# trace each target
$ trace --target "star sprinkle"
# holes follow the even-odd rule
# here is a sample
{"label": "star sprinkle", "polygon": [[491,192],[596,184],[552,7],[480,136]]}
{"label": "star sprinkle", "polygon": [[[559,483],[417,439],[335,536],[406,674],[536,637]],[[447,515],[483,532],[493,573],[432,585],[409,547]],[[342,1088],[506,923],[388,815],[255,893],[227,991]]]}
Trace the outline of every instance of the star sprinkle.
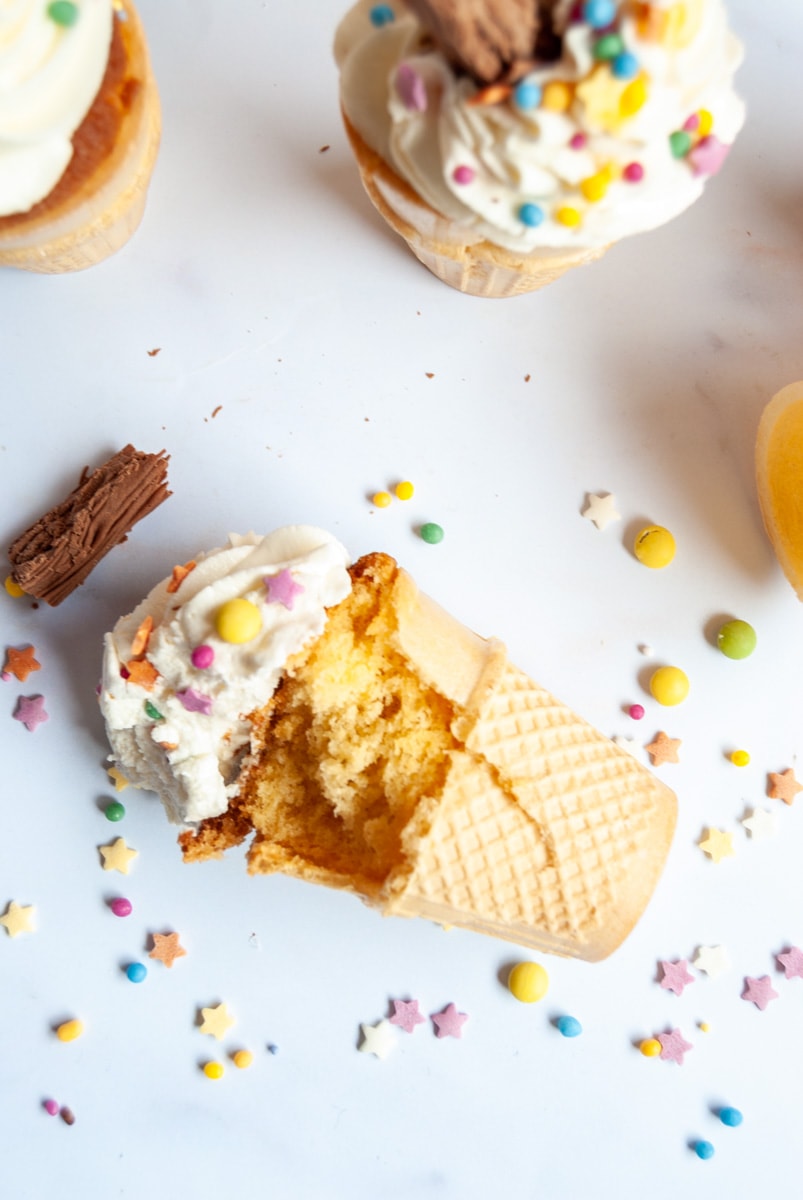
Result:
{"label": "star sprinkle", "polygon": [[30,697],[19,696],[17,706],[13,714],[13,719],[20,721],[30,732],[34,732],[39,724],[43,723],[49,719],[49,715],[44,708],[44,696],[39,695]]}
{"label": "star sprinkle", "polygon": [[606,63],[597,67],[577,88],[577,96],[585,107],[585,116],[589,123],[597,130],[614,133],[622,123],[622,97],[627,84],[615,77]]}
{"label": "star sprinkle", "polygon": [[703,972],[711,979],[716,978],[731,967],[731,962],[724,946],[704,946],[699,948],[692,962],[694,967],[699,971]]}
{"label": "star sprinkle", "polygon": [[235,1023],[234,1018],[229,1014],[225,1003],[221,1003],[216,1006],[201,1008],[201,1014],[203,1019],[199,1029],[201,1033],[210,1035],[221,1041],[226,1033]]}
{"label": "star sprinkle", "polygon": [[660,1059],[674,1062],[679,1065],[683,1064],[685,1054],[693,1048],[692,1044],[688,1043],[679,1029],[672,1029],[669,1033],[657,1034],[656,1039],[661,1045]]}
{"label": "star sprinkle", "polygon": [[638,751],[639,747],[636,740],[621,735],[617,735],[612,738],[613,743],[619,748],[625,751],[635,757],[638,757]]}
{"label": "star sprinkle", "polygon": [[671,961],[660,960],[659,964],[662,970],[662,977],[659,986],[680,996],[687,985],[694,982],[694,978],[689,972],[687,959]]}
{"label": "star sprinkle", "polygon": [[427,94],[426,87],[423,77],[408,64],[403,62],[397,69],[395,80],[397,91],[402,102],[407,109],[417,112],[424,112],[427,108]]}
{"label": "star sprinkle", "polygon": [[129,780],[120,772],[118,768],[113,766],[113,767],[107,769],[107,773],[110,779],[114,784],[116,792],[123,791],[129,784]]}
{"label": "star sprinkle", "polygon": [[783,968],[786,979],[799,978],[803,979],[803,950],[793,946],[786,951],[776,956],[777,960]]}
{"label": "star sprinkle", "polygon": [[780,773],[769,773],[768,797],[773,798],[780,798],[788,805],[792,804],[797,793],[803,790],[803,785],[798,782],[792,769],[788,769]]}
{"label": "star sprinkle", "polygon": [[769,975],[757,978],[753,977],[745,977],[745,987],[740,997],[755,1004],[761,1011],[765,1010],[771,1000],[778,998],[778,993],[773,989]]}
{"label": "star sprinkle", "polygon": [[280,603],[288,610],[292,610],[297,596],[304,593],[305,588],[294,580],[289,569],[285,568],[275,575],[265,577],[264,582],[267,588],[269,603]]}
{"label": "star sprinkle", "polygon": [[713,133],[702,138],[690,151],[687,156],[687,161],[691,164],[694,175],[704,175],[713,176],[719,171],[729,152],[730,146],[720,141]]}
{"label": "star sprinkle", "polygon": [[103,860],[103,870],[115,870],[122,874],[128,874],[131,862],[138,856],[138,851],[127,846],[124,838],[120,837],[112,843],[99,847]]}
{"label": "star sprinkle", "polygon": [[386,1058],[396,1045],[396,1038],[389,1019],[383,1019],[374,1025],[361,1024],[362,1040],[358,1048],[361,1052],[374,1054],[377,1058],[382,1059]]}
{"label": "star sprinkle", "polygon": [[439,1013],[430,1015],[436,1029],[436,1035],[439,1039],[450,1035],[459,1039],[462,1035],[462,1027],[469,1015],[458,1012],[454,1003],[450,1003]]}
{"label": "star sprinkle", "polygon": [[652,742],[644,748],[650,756],[653,765],[658,766],[667,763],[680,763],[678,751],[682,743],[680,739],[670,738],[665,732],[660,731]]}
{"label": "star sprinkle", "polygon": [[167,586],[166,591],[170,594],[176,593],[184,580],[198,564],[193,560],[183,565],[177,565],[173,567],[171,579]]}
{"label": "star sprinkle", "polygon": [[126,668],[128,672],[128,681],[139,685],[147,690],[151,690],[154,684],[159,677],[159,673],[150,661],[146,659],[133,659],[126,663]]}
{"label": "star sprinkle", "polygon": [[13,938],[22,933],[28,933],[36,931],[33,919],[36,911],[35,906],[22,906],[14,900],[8,904],[5,914],[0,919],[0,923],[6,930],[8,935]]}
{"label": "star sprinkle", "polygon": [[20,682],[24,682],[30,673],[40,669],[41,665],[35,658],[35,649],[32,644],[22,649],[8,647],[6,651],[6,661],[3,669],[5,673],[15,676]]}
{"label": "star sprinkle", "polygon": [[752,840],[758,841],[774,835],[777,829],[777,824],[775,814],[763,808],[758,808],[751,810],[748,816],[742,819],[741,823],[747,830]]}
{"label": "star sprinkle", "polygon": [[724,858],[735,855],[731,833],[710,827],[707,831],[708,836],[698,843],[703,852],[711,858],[714,863],[719,863]]}
{"label": "star sprinkle", "polygon": [[152,934],[154,945],[149,954],[150,958],[161,961],[166,967],[171,968],[175,959],[186,955],[186,950],[179,944],[179,935],[175,932],[165,935],[156,933]]}
{"label": "star sprinkle", "polygon": [[408,1033],[412,1033],[417,1025],[425,1022],[425,1017],[420,1013],[418,1001],[414,1000],[408,1002],[401,1000],[393,1000],[394,1012],[389,1019],[391,1024],[398,1026]]}
{"label": "star sprinkle", "polygon": [[615,508],[615,498],[611,493],[594,494],[588,493],[587,502],[580,515],[594,523],[598,530],[604,530],[608,524],[621,519],[621,515]]}
{"label": "star sprinkle", "polygon": [[181,703],[186,711],[200,713],[204,715],[210,715],[212,711],[213,702],[212,698],[190,687],[176,693],[176,697]]}

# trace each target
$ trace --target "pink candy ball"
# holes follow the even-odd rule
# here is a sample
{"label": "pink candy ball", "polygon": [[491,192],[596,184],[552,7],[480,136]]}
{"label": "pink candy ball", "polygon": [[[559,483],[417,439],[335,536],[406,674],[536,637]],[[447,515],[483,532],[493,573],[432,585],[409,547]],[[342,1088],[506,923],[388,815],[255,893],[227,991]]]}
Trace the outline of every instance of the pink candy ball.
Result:
{"label": "pink candy ball", "polygon": [[645,710],[643,706],[639,704],[633,704],[629,709],[629,714],[632,719],[637,720],[642,720],[645,714]]}
{"label": "pink candy ball", "polygon": [[644,169],[641,163],[635,162],[631,162],[624,168],[622,173],[625,180],[632,183],[639,182],[644,178]]}
{"label": "pink candy ball", "polygon": [[455,182],[463,185],[471,183],[475,177],[475,173],[474,169],[466,165],[460,165],[455,168],[451,176]]}
{"label": "pink candy ball", "polygon": [[120,897],[112,900],[109,906],[114,915],[121,918],[129,916],[133,909],[132,903],[128,899]]}
{"label": "pink candy ball", "polygon": [[192,665],[198,669],[206,669],[212,665],[215,655],[213,648],[211,646],[203,644],[194,648],[191,654],[191,659]]}
{"label": "pink candy ball", "polygon": [[570,148],[577,150],[584,148],[587,141],[586,135],[582,133],[575,133],[569,141]]}
{"label": "pink candy ball", "polygon": [[43,1102],[43,1107],[49,1115],[54,1116],[58,1114],[59,1110],[59,1103],[53,1099],[48,1099]]}

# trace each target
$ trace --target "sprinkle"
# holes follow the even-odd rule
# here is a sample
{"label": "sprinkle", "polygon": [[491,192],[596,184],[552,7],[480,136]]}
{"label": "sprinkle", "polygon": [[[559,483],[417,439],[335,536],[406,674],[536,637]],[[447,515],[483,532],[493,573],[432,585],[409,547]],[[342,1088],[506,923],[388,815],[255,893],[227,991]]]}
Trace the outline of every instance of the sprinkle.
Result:
{"label": "sprinkle", "polygon": [[60,1111],[60,1115],[65,1124],[72,1126],[75,1122],[76,1118],[72,1110],[68,1106],[63,1106]]}
{"label": "sprinkle", "polygon": [[462,1034],[462,1027],[468,1019],[468,1015],[458,1012],[454,1003],[450,1003],[439,1013],[431,1014],[431,1019],[436,1028],[436,1035],[439,1039],[449,1036],[460,1038]]}
{"label": "sprinkle", "polygon": [[568,228],[578,227],[581,223],[582,218],[580,212],[575,208],[571,206],[562,206],[555,212],[555,220],[560,224]]}
{"label": "sprinkle", "polygon": [[737,767],[746,767],[750,762],[750,755],[746,750],[740,749],[732,752],[729,756],[730,761]]}
{"label": "sprinkle", "polygon": [[173,567],[171,579],[167,586],[166,590],[168,594],[172,594],[176,593],[184,580],[198,564],[192,560],[183,565],[177,565]]}
{"label": "sprinkle", "polygon": [[200,1032],[214,1037],[218,1040],[222,1040],[227,1030],[235,1024],[234,1018],[229,1013],[225,1003],[221,1003],[216,1006],[203,1008],[201,1010],[202,1022],[200,1026]]}
{"label": "sprinkle", "polygon": [[721,168],[729,152],[730,146],[720,141],[715,135],[712,134],[701,139],[688,153],[688,161],[692,167],[694,175],[701,175],[712,176],[717,174]]}
{"label": "sprinkle", "polygon": [[626,751],[635,757],[638,757],[638,744],[635,739],[628,738],[620,735],[616,735],[611,739],[613,743],[621,749]]}
{"label": "sprinkle", "polygon": [[385,1059],[397,1044],[389,1019],[382,1019],[374,1025],[360,1024],[362,1039],[358,1048],[360,1052],[373,1054],[380,1059]]}
{"label": "sprinkle", "polygon": [[657,669],[652,675],[649,682],[649,689],[654,698],[664,706],[674,706],[681,703],[687,698],[690,688],[690,684],[687,676],[680,668],[673,666],[665,666]]}
{"label": "sprinkle", "polygon": [[304,593],[306,589],[292,578],[292,574],[288,567],[272,576],[266,577],[264,581],[267,588],[269,603],[281,603],[285,609],[290,610],[294,608],[296,598]]}
{"label": "sprinkle", "polygon": [[634,720],[642,720],[645,715],[645,708],[640,704],[637,703],[630,706],[628,711],[629,716]]}
{"label": "sprinkle", "polygon": [[709,1023],[705,1021],[698,1022],[698,1027],[702,1033],[708,1033],[711,1031],[711,1027]]}
{"label": "sprinkle", "polygon": [[604,34],[595,41],[592,50],[593,58],[599,62],[609,62],[624,53],[624,43],[621,35],[615,32],[610,32]]}
{"label": "sprinkle", "polygon": [[142,655],[146,652],[151,633],[154,625],[153,619],[150,615],[145,617],[139,626],[132,641],[131,652],[132,657],[136,657]]}
{"label": "sprinkle", "polygon": [[239,1069],[246,1069],[252,1065],[253,1061],[253,1054],[247,1050],[242,1049],[235,1052],[232,1056],[232,1060],[235,1066]]}
{"label": "sprinkle", "polygon": [[425,112],[427,108],[427,94],[425,82],[421,75],[406,62],[402,62],[397,69],[395,80],[396,88],[402,102],[407,109],[414,112]]}
{"label": "sprinkle", "polygon": [[191,654],[191,661],[193,666],[197,669],[204,670],[209,668],[214,661],[215,656],[214,649],[205,643],[194,648]]}
{"label": "sprinkle", "polygon": [[580,189],[585,199],[592,203],[598,202],[604,198],[609,188],[611,179],[609,172],[604,169],[591,176],[586,177],[580,184]]}
{"label": "sprinkle", "polygon": [[582,1025],[578,1019],[570,1015],[561,1015],[556,1022],[556,1027],[563,1037],[569,1038],[573,1038],[582,1034]]}
{"label": "sprinkle", "polygon": [[541,87],[534,80],[523,79],[515,87],[513,93],[513,100],[516,106],[523,111],[529,111],[538,107],[541,102],[543,92]]}
{"label": "sprinkle", "polygon": [[611,522],[621,520],[621,515],[616,508],[615,495],[608,493],[587,494],[586,504],[580,515],[589,520],[602,532]]}
{"label": "sprinkle", "polygon": [[465,103],[469,106],[491,106],[496,105],[508,99],[511,95],[513,90],[509,84],[493,83],[477,90]]}
{"label": "sprinkle", "polygon": [[641,529],[634,540],[633,550],[636,558],[644,565],[653,569],[661,569],[667,566],[673,561],[676,551],[676,545],[674,537],[668,529],[657,525],[651,525]]}
{"label": "sprinkle", "polygon": [[379,4],[372,7],[370,11],[369,16],[372,25],[379,28],[391,23],[395,20],[395,15],[393,10],[388,4]]}
{"label": "sprinkle", "polygon": [[375,507],[380,508],[387,508],[392,502],[392,497],[387,491],[378,491],[373,496],[372,500]]}
{"label": "sprinkle", "polygon": [[733,1128],[740,1126],[743,1121],[743,1115],[741,1111],[734,1107],[730,1106],[725,1106],[718,1111],[719,1119],[725,1126]]}
{"label": "sprinkle", "polygon": [[693,1144],[694,1151],[698,1158],[702,1160],[707,1160],[713,1157],[715,1151],[714,1147],[709,1141],[700,1139]]}
{"label": "sprinkle", "polygon": [[185,711],[199,713],[203,715],[211,715],[213,704],[212,698],[190,687],[176,692],[176,697],[184,707]]}
{"label": "sprinkle", "polygon": [[390,1023],[399,1027],[408,1033],[412,1033],[417,1025],[425,1022],[425,1017],[419,1012],[419,1004],[417,1000],[407,1001],[393,999],[394,1013],[389,1019]]}
{"label": "sprinkle", "polygon": [[21,598],[26,594],[24,591],[14,579],[12,575],[9,574],[5,579],[4,584],[5,589],[12,598]]}
{"label": "sprinkle", "polygon": [[513,996],[522,1003],[531,1003],[539,1001],[546,995],[549,985],[549,976],[546,970],[540,963],[525,961],[514,965],[508,975],[507,986]]}
{"label": "sprinkle", "polygon": [[244,644],[256,638],[262,627],[262,618],[259,608],[246,598],[234,598],[221,605],[215,616],[215,627],[218,634],[224,642],[232,644]]}
{"label": "sprinkle", "polygon": [[46,1099],[43,1103],[43,1108],[49,1115],[54,1116],[58,1114],[59,1110],[58,1102],[53,1099]]}
{"label": "sprinkle", "polygon": [[782,799],[787,805],[791,805],[799,792],[803,791],[803,785],[797,782],[793,769],[788,769],[780,773],[770,772],[768,776],[769,781],[767,793],[769,797]]}
{"label": "sprinkle", "polygon": [[125,814],[125,807],[118,801],[112,801],[105,807],[104,814],[107,820],[114,823],[118,822],[124,818]]}
{"label": "sprinkle", "polygon": [[695,112],[689,116],[683,124],[682,129],[693,134],[698,129],[700,122],[699,114]]}
{"label": "sprinkle", "polygon": [[712,114],[709,110],[703,109],[699,109],[697,115],[699,119],[699,124],[697,130],[698,135],[702,138],[708,136],[712,131],[714,123],[714,119]]}
{"label": "sprinkle", "polygon": [[649,1038],[642,1041],[639,1046],[640,1053],[646,1057],[656,1057],[660,1055],[662,1051],[662,1046],[660,1041],[655,1038]]}
{"label": "sprinkle", "polygon": [[521,205],[518,209],[518,217],[525,226],[532,228],[538,227],[543,222],[545,214],[543,210],[537,203],[527,202]]}
{"label": "sprinkle", "polygon": [[582,7],[582,19],[594,29],[604,28],[615,20],[616,14],[616,4],[611,0],[586,0]]}
{"label": "sprinkle", "polygon": [[186,955],[186,950],[180,945],[179,934],[172,932],[165,935],[157,933],[152,934],[154,945],[148,957],[162,962],[167,968],[171,968],[176,959]]}
{"label": "sprinkle", "polygon": [[639,68],[638,60],[635,55],[623,49],[614,58],[611,64],[611,70],[616,78],[622,80],[629,80],[634,78],[638,74]]}
{"label": "sprinkle", "polygon": [[569,147],[574,150],[579,150],[584,148],[587,143],[587,135],[579,132],[572,136],[569,142]]}
{"label": "sprinkle", "polygon": [[420,528],[420,535],[423,541],[429,544],[438,544],[443,541],[445,535],[442,527],[435,523],[430,522],[423,524]]}
{"label": "sprinkle", "polygon": [[723,655],[734,660],[739,660],[749,657],[756,648],[757,638],[755,630],[750,624],[743,620],[733,619],[723,624],[720,628],[717,635],[717,646]]}
{"label": "sprinkle", "polygon": [[803,979],[803,950],[797,947],[793,946],[786,951],[776,956],[777,961],[782,965],[786,979],[799,978]]}
{"label": "sprinkle", "polygon": [[100,852],[103,859],[103,870],[115,870],[122,874],[128,875],[131,863],[138,855],[138,851],[127,846],[124,838],[118,837],[113,843],[99,847]]}
{"label": "sprinkle", "polygon": [[142,962],[133,962],[126,967],[126,975],[129,981],[133,983],[141,983],[147,978],[147,967]]}
{"label": "sprinkle", "polygon": [[41,664],[35,659],[35,649],[32,644],[22,649],[11,647],[7,648],[4,669],[4,674],[13,675],[18,681],[23,682],[27,679],[30,673],[41,669]]}
{"label": "sprinkle", "polygon": [[203,1068],[203,1071],[206,1077],[213,1080],[217,1080],[223,1077],[224,1071],[224,1066],[218,1062],[212,1061],[206,1063]]}
{"label": "sprinkle", "polygon": [[112,914],[119,918],[124,918],[130,915],[133,910],[133,906],[130,900],[124,897],[117,897],[108,904]]}
{"label": "sprinkle", "polygon": [[164,719],[160,711],[147,699],[144,704],[144,709],[147,716],[151,719],[156,721]]}
{"label": "sprinkle", "polygon": [[454,182],[460,185],[466,185],[471,183],[475,179],[476,173],[473,167],[463,164],[455,167],[452,173],[452,178]]}
{"label": "sprinkle", "polygon": [[266,1048],[271,1055],[275,1056],[279,1051],[279,1047],[273,1043],[269,1043]]}
{"label": "sprinkle", "polygon": [[626,165],[622,172],[622,177],[626,182],[635,183],[640,182],[644,177],[645,172],[642,164],[635,161]]}
{"label": "sprinkle", "polygon": [[27,697],[19,696],[17,706],[13,714],[13,719],[21,722],[29,732],[34,732],[38,726],[49,719],[49,715],[43,707],[45,701],[42,695]]}
{"label": "sprinkle", "polygon": [[678,996],[682,995],[685,987],[694,982],[694,978],[688,970],[688,963],[686,959],[672,961],[660,960],[659,964],[663,973],[660,982],[661,988],[671,991]]}
{"label": "sprinkle", "polygon": [[119,792],[125,789],[129,784],[128,779],[124,777],[117,767],[114,766],[107,769],[107,774],[115,786],[115,790]]}
{"label": "sprinkle", "polygon": [[402,501],[410,500],[414,494],[414,485],[409,481],[401,481],[396,486],[394,490],[397,498]]}
{"label": "sprinkle", "polygon": [[778,998],[778,993],[773,989],[769,975],[759,977],[745,977],[745,986],[741,998],[754,1004],[759,1010],[764,1011],[772,1000]]}
{"label": "sprinkle", "polygon": [[652,742],[645,747],[652,761],[652,765],[657,766],[667,763],[679,763],[678,750],[682,743],[680,739],[670,738],[665,732],[661,731]]}
{"label": "sprinkle", "polygon": [[36,931],[33,921],[36,911],[35,906],[23,906],[15,901],[10,901],[4,915],[0,917],[0,924],[5,928],[8,935],[13,938],[22,933],[30,933]]}
{"label": "sprinkle", "polygon": [[661,1047],[660,1058],[665,1061],[672,1061],[682,1066],[685,1054],[694,1047],[684,1039],[680,1030],[674,1029],[667,1033],[656,1035]]}
{"label": "sprinkle", "polygon": [[555,80],[545,84],[543,89],[542,106],[549,111],[558,112],[565,112],[571,106],[573,91],[570,85],[562,81]]}
{"label": "sprinkle", "polygon": [[78,5],[70,0],[52,0],[47,9],[47,14],[54,23],[68,29],[77,22],[79,15]]}
{"label": "sprinkle", "polygon": [[735,856],[731,833],[714,828],[708,828],[706,837],[698,843],[703,852],[717,864],[727,857]]}
{"label": "sprinkle", "polygon": [[649,94],[647,82],[645,76],[639,76],[627,84],[620,98],[619,105],[619,110],[621,118],[627,118],[634,115],[646,104]]}
{"label": "sprinkle", "polygon": [[150,691],[154,684],[159,677],[159,673],[150,661],[146,659],[137,660],[133,659],[126,664],[128,672],[128,677],[129,681],[142,687]]}
{"label": "sprinkle", "polygon": [[59,1040],[63,1042],[70,1042],[80,1037],[84,1031],[83,1023],[77,1019],[71,1019],[60,1024],[56,1030],[56,1035]]}
{"label": "sprinkle", "polygon": [[684,130],[681,130],[672,132],[669,136],[670,151],[675,158],[683,158],[690,150],[692,143],[692,139],[690,134]]}
{"label": "sprinkle", "polygon": [[742,819],[741,823],[748,832],[753,841],[759,841],[774,835],[777,830],[777,824],[775,814],[765,809],[758,807],[753,809]]}
{"label": "sprinkle", "polygon": [[652,646],[648,644],[642,644],[638,646],[639,653],[646,658],[650,658],[654,657],[654,650]]}
{"label": "sprinkle", "polygon": [[696,970],[705,973],[711,980],[716,978],[732,967],[731,962],[724,945],[716,946],[703,946],[698,949],[692,963]]}

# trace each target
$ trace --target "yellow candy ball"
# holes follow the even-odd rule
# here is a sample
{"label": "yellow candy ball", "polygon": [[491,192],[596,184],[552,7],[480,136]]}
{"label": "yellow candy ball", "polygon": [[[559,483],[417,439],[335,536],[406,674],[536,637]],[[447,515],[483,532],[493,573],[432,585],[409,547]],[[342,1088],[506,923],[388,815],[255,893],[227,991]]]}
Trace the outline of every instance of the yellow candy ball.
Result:
{"label": "yellow candy ball", "polygon": [[379,491],[373,495],[373,502],[376,507],[381,508],[388,507],[391,503],[392,498],[388,492],[384,491]]}
{"label": "yellow candy ball", "polygon": [[670,531],[660,526],[654,525],[643,528],[637,535],[634,544],[634,553],[636,557],[643,565],[655,569],[661,569],[670,564],[675,556],[676,548],[675,540]]}
{"label": "yellow candy ball", "polygon": [[669,666],[660,668],[654,672],[649,681],[649,689],[653,697],[661,704],[665,706],[674,706],[684,701],[688,695],[690,688],[689,678],[680,668]]}
{"label": "yellow candy ball", "polygon": [[748,752],[744,750],[736,750],[731,753],[730,759],[733,764],[739,767],[744,767],[748,765],[750,761],[750,756]]}
{"label": "yellow candy ball", "polygon": [[642,108],[648,99],[648,88],[645,78],[639,77],[630,82],[624,90],[620,98],[619,107],[622,116],[632,116]]}
{"label": "yellow candy ball", "polygon": [[82,1022],[76,1019],[72,1019],[65,1022],[58,1026],[56,1032],[57,1038],[63,1042],[69,1042],[74,1040],[81,1036],[84,1028]]}
{"label": "yellow candy ball", "polygon": [[572,90],[567,84],[560,81],[552,81],[545,84],[542,94],[541,105],[545,109],[556,112],[566,111],[570,106],[572,99]]}
{"label": "yellow candy ball", "polygon": [[233,1056],[233,1061],[236,1067],[240,1069],[248,1068],[253,1063],[253,1055],[250,1051],[244,1050],[238,1050]]}
{"label": "yellow candy ball", "polygon": [[19,598],[25,595],[25,592],[13,578],[9,573],[4,582],[5,589],[10,596],[14,598]]}
{"label": "yellow candy ball", "polygon": [[262,617],[260,611],[255,604],[243,598],[236,598],[226,602],[219,608],[215,617],[215,628],[222,641],[233,644],[244,644],[257,636],[262,627]]}
{"label": "yellow candy ball", "polygon": [[212,1061],[205,1064],[203,1070],[207,1078],[215,1080],[220,1079],[224,1073],[224,1068],[221,1063]]}
{"label": "yellow candy ball", "polygon": [[555,212],[555,220],[559,223],[567,227],[576,227],[580,225],[581,221],[581,215],[578,210],[570,206],[563,206]]}
{"label": "yellow candy ball", "polygon": [[602,200],[606,194],[608,190],[610,182],[610,177],[607,171],[601,171],[593,175],[588,177],[581,182],[580,187],[581,192],[588,201],[593,203]]}
{"label": "yellow candy ball", "polygon": [[639,1048],[641,1053],[646,1057],[654,1057],[660,1055],[662,1048],[660,1041],[654,1038],[650,1038],[642,1041]]}
{"label": "yellow candy ball", "polygon": [[403,501],[411,499],[414,493],[414,487],[412,483],[408,481],[403,481],[398,483],[395,489],[395,493],[398,499]]}
{"label": "yellow candy ball", "polygon": [[512,995],[518,1000],[524,1003],[531,1003],[541,1000],[546,994],[549,984],[549,976],[544,967],[534,962],[520,962],[513,966],[508,977],[508,987]]}

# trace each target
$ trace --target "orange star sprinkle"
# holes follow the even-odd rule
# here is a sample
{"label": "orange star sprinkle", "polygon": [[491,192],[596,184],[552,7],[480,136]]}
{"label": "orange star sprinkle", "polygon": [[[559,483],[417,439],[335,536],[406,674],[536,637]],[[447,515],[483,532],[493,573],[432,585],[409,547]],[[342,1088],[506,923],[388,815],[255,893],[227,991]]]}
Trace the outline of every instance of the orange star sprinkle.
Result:
{"label": "orange star sprinkle", "polygon": [[179,944],[179,936],[176,932],[165,935],[153,933],[154,948],[149,952],[149,957],[163,962],[166,967],[171,968],[176,958],[186,955],[186,950]]}
{"label": "orange star sprinkle", "polygon": [[197,565],[195,561],[192,560],[183,565],[178,565],[174,566],[170,583],[167,586],[167,592],[171,594],[177,592],[182,582]]}
{"label": "orange star sprinkle", "polygon": [[146,652],[150,636],[154,624],[152,616],[146,616],[138,628],[132,642],[131,652],[133,657],[141,656]]}
{"label": "orange star sprinkle", "polygon": [[666,763],[679,763],[678,751],[682,740],[669,737],[665,732],[661,731],[652,742],[645,747],[652,760],[652,765],[657,766]]}
{"label": "orange star sprinkle", "polygon": [[468,106],[484,106],[495,105],[507,99],[513,92],[511,85],[496,83],[490,84],[480,89],[466,101]]}
{"label": "orange star sprinkle", "polygon": [[26,680],[31,672],[39,670],[41,665],[35,658],[35,648],[32,644],[20,650],[13,647],[8,647],[6,653],[6,660],[4,671],[13,675],[21,682]]}
{"label": "orange star sprinkle", "polygon": [[150,691],[159,675],[155,667],[146,659],[138,660],[131,659],[126,665],[129,675],[129,680],[134,683],[138,684]]}
{"label": "orange star sprinkle", "polygon": [[790,768],[780,773],[769,772],[768,797],[781,799],[788,805],[792,804],[797,793],[803,791],[803,785],[797,781],[794,771]]}

